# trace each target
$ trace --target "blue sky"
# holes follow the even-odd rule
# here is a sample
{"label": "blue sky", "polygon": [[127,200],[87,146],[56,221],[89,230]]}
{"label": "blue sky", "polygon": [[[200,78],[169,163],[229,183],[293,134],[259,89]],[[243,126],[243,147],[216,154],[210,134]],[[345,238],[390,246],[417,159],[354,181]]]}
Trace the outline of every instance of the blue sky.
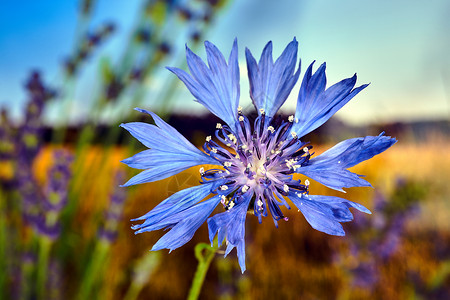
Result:
{"label": "blue sky", "polygon": [[[299,53],[302,60],[302,73],[314,59],[317,66],[326,60],[328,80],[330,84],[357,73],[359,84],[370,82],[370,86],[338,113],[341,118],[355,124],[390,121],[448,118],[450,91],[450,3],[444,0],[420,1],[366,1],[348,0],[338,1],[326,0],[293,1],[248,0],[231,2],[209,32],[208,38],[228,55],[234,36],[239,40],[241,67],[241,98],[244,103],[249,103],[245,70],[244,47],[250,48],[255,56],[259,56],[266,42],[272,40],[274,44],[274,52],[277,56],[294,36],[300,41]],[[3,3],[0,13],[0,105],[9,107],[17,117],[25,97],[22,86],[29,70],[39,68],[51,83],[58,83],[61,76],[60,67],[62,62],[72,49],[77,18],[77,1],[13,1],[9,0]],[[99,24],[105,20],[113,20],[119,24],[117,35],[106,46],[102,55],[117,55],[121,50],[142,1],[100,0],[94,13],[93,24]],[[298,84],[284,109],[294,110]],[[148,98],[150,109],[154,99]],[[197,104],[193,103],[191,108],[196,111]],[[181,101],[177,107],[185,107]],[[190,97],[182,92],[181,97]]]}

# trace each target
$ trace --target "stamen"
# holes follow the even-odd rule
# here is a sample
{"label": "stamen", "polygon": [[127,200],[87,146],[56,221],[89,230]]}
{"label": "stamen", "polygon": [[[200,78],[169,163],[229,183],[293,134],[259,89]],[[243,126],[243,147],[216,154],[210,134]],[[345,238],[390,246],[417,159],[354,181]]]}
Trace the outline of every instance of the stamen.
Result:
{"label": "stamen", "polygon": [[284,184],[283,187],[283,189],[286,193],[289,192],[289,188],[288,185]]}
{"label": "stamen", "polygon": [[291,134],[294,139],[296,139],[298,137],[296,133],[297,132],[291,131]]}
{"label": "stamen", "polygon": [[232,165],[233,164],[229,161],[225,161],[227,162],[224,162],[224,166],[227,167],[231,167]]}
{"label": "stamen", "polygon": [[216,126],[217,129],[222,129],[222,125],[219,123],[217,123]]}
{"label": "stamen", "polygon": [[249,187],[250,186],[244,185],[242,188],[242,193],[244,193],[248,191]]}
{"label": "stamen", "polygon": [[207,142],[211,141],[211,136],[207,136],[206,139]]}
{"label": "stamen", "polygon": [[276,132],[275,131],[274,127],[270,126],[266,129],[272,133]]}
{"label": "stamen", "polygon": [[221,202],[224,206],[226,202],[226,196],[225,195],[221,195]]}
{"label": "stamen", "polygon": [[243,116],[239,116],[239,118],[238,118],[240,122],[243,122],[244,121],[244,117]]}
{"label": "stamen", "polygon": [[262,108],[260,109],[259,110],[262,115],[266,114],[265,113],[265,110]]}
{"label": "stamen", "polygon": [[262,199],[258,199],[257,204],[260,211],[264,210],[263,209],[263,201],[260,200]]}
{"label": "stamen", "polygon": [[233,203],[235,202],[230,202],[228,206],[228,210],[229,209],[233,208],[235,204]]}
{"label": "stamen", "polygon": [[234,143],[236,144],[237,140],[237,139],[233,134],[229,134],[227,135],[230,140]]}
{"label": "stamen", "polygon": [[305,153],[308,153],[309,151],[308,147],[304,147],[303,150]]}
{"label": "stamen", "polygon": [[291,115],[288,117],[288,121],[292,123],[294,121],[294,117],[295,116]]}
{"label": "stamen", "polygon": [[242,108],[243,110],[242,106],[238,106],[237,110],[240,115],[242,112]]}
{"label": "stamen", "polygon": [[211,151],[214,153],[217,153],[218,152],[217,149],[213,147],[212,149],[211,147]]}
{"label": "stamen", "polygon": [[223,191],[228,190],[228,186],[227,185],[223,185],[219,188]]}
{"label": "stamen", "polygon": [[310,182],[307,178],[305,181],[305,185],[308,186],[310,185]]}

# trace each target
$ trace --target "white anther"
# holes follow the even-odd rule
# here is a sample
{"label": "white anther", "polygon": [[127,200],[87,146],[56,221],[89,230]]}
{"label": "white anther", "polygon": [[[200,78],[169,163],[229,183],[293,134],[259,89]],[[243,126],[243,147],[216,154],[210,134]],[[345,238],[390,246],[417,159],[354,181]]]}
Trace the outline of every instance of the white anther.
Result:
{"label": "white anther", "polygon": [[308,147],[304,147],[303,150],[305,153],[308,153],[309,151]]}
{"label": "white anther", "polygon": [[238,142],[237,141],[237,138],[232,134],[228,134],[228,138],[234,143]]}
{"label": "white anther", "polygon": [[242,188],[242,193],[244,193],[248,191],[249,187],[250,186],[244,185]]}
{"label": "white anther", "polygon": [[288,185],[284,184],[283,187],[283,189],[286,193],[289,192],[289,188]]}
{"label": "white anther", "polygon": [[275,131],[274,127],[270,126],[267,128],[271,133],[274,133]]}
{"label": "white anther", "polygon": [[291,130],[291,134],[293,138],[297,138],[297,136],[296,132],[292,131]]}
{"label": "white anther", "polygon": [[248,148],[248,146],[244,144],[242,145],[242,149],[244,149],[244,150]]}
{"label": "white anther", "polygon": [[239,116],[238,120],[239,118],[239,121],[243,122],[241,121],[244,121],[244,117],[243,116]]}
{"label": "white anther", "polygon": [[216,126],[217,129],[222,129],[222,125],[219,123],[217,123]]}
{"label": "white anther", "polygon": [[237,113],[242,113],[242,108],[243,110],[242,106],[238,106],[237,111],[239,112]]}
{"label": "white anther", "polygon": [[235,158],[239,159],[240,157],[238,153],[235,155]]}
{"label": "white anther", "polygon": [[205,171],[204,173],[204,167],[201,167],[199,170],[200,174],[203,175],[204,175]]}
{"label": "white anther", "polygon": [[263,202],[260,198],[257,202],[258,207],[261,209],[263,208]]}
{"label": "white anther", "polygon": [[232,145],[229,143],[227,143],[226,146],[230,147]]}
{"label": "white anther", "polygon": [[305,185],[308,186],[310,185],[310,182],[307,178],[305,181]]}
{"label": "white anther", "polygon": [[221,203],[224,205],[226,202],[226,196],[225,195],[221,195]]}
{"label": "white anther", "polygon": [[249,163],[247,165],[248,170],[249,169],[253,166]]}
{"label": "white anther", "polygon": [[211,150],[213,153],[217,153],[217,149],[213,147],[212,149],[211,147]]}
{"label": "white anther", "polygon": [[207,136],[206,139],[207,142],[211,141],[211,136]]}
{"label": "white anther", "polygon": [[301,165],[293,165],[292,167],[295,172],[296,170],[297,169],[301,167]]}
{"label": "white anther", "polygon": [[232,163],[228,161],[226,161],[225,163],[224,161],[224,166],[227,167],[231,167]]}
{"label": "white anther", "polygon": [[294,117],[295,116],[291,115],[288,117],[288,121],[292,123],[294,121]]}
{"label": "white anther", "polygon": [[295,123],[298,123],[299,122],[298,118],[295,118]]}
{"label": "white anther", "polygon": [[231,173],[227,170],[225,170],[226,174],[229,175]]}
{"label": "white anther", "polygon": [[272,154],[276,153],[275,152],[272,148],[271,153]]}
{"label": "white anther", "polygon": [[296,195],[300,198],[302,198],[303,195],[302,194],[297,192]]}
{"label": "white anther", "polygon": [[230,202],[228,206],[228,210],[229,209],[233,208],[235,204],[233,203],[235,202]]}
{"label": "white anther", "polygon": [[259,110],[261,114],[265,114],[265,110],[262,108],[260,109]]}
{"label": "white anther", "polygon": [[228,190],[228,186],[227,185],[223,185],[219,188],[223,191]]}
{"label": "white anther", "polygon": [[258,168],[258,172],[259,171],[263,174],[265,175],[266,174],[266,170],[264,166],[262,165]]}

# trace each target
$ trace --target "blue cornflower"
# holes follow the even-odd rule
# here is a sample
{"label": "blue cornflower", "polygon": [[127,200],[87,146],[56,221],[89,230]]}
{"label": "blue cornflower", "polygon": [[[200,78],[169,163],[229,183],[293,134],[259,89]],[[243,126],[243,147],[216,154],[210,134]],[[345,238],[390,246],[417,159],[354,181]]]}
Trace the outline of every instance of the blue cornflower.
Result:
{"label": "blue cornflower", "polygon": [[[246,55],[251,97],[259,115],[252,124],[242,112],[239,102],[240,91],[237,41],[235,40],[227,63],[221,52],[211,42],[205,42],[208,65],[186,47],[187,64],[191,74],[177,68],[168,68],[185,84],[196,100],[225,122],[216,126],[215,136],[217,141],[208,136],[201,152],[173,128],[152,112],[141,109],[137,110],[151,115],[157,125],[136,122],[121,125],[149,149],[122,161],[131,167],[145,170],[128,181],[125,186],[164,179],[195,165],[218,165],[213,169],[200,168],[201,185],[179,191],[162,202],[149,212],[133,221],[142,220],[143,223],[132,227],[138,233],[166,228],[171,229],[153,246],[152,250],[166,249],[173,250],[188,242],[203,222],[207,221],[210,241],[218,234],[219,245],[226,239],[227,243],[226,255],[236,246],[240,267],[245,272],[245,221],[248,211],[252,212],[260,220],[270,212],[276,226],[278,220],[286,219],[279,206],[289,207],[286,197],[300,210],[313,228],[329,234],[341,236],[345,234],[340,222],[352,221],[353,216],[348,208],[353,207],[365,213],[371,213],[365,206],[337,197],[309,194],[309,181],[294,180],[293,175],[299,173],[307,176],[330,188],[342,191],[342,187],[371,186],[367,181],[347,169],[382,152],[395,143],[396,139],[382,135],[356,138],[343,141],[317,157],[312,157],[312,146],[300,139],[324,123],[367,85],[354,88],[357,75],[341,81],[326,89],[325,64],[321,65],[316,72],[312,73],[313,62],[308,68],[302,82],[298,98],[296,113],[287,120],[279,120],[275,115],[286,99],[299,78],[300,64],[297,69],[297,42],[294,38],[274,63],[272,56],[272,42],[266,44],[258,64],[247,48]],[[225,211],[208,218],[220,202]],[[210,193],[214,196],[204,200]]]}

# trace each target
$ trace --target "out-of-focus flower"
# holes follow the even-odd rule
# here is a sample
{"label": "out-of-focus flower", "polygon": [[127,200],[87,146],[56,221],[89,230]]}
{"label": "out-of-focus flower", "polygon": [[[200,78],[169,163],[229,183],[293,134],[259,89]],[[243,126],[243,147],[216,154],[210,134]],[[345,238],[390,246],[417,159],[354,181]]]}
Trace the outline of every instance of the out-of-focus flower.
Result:
{"label": "out-of-focus flower", "polygon": [[[145,170],[128,181],[124,186],[156,181],[169,177],[192,166],[207,164],[218,166],[212,169],[200,168],[202,185],[183,190],[169,197],[148,213],[134,220],[143,220],[143,223],[132,227],[138,233],[166,228],[172,228],[154,246],[151,250],[168,249],[173,250],[187,243],[201,224],[207,220],[211,243],[217,233],[220,245],[226,238],[227,244],[226,255],[236,246],[241,270],[245,271],[245,221],[248,209],[260,220],[270,212],[276,226],[279,219],[287,220],[280,209],[282,205],[289,207],[285,197],[290,199],[302,213],[313,228],[332,235],[345,235],[340,222],[351,221],[353,217],[348,208],[353,207],[363,212],[370,213],[364,206],[338,197],[315,195],[309,195],[309,181],[294,180],[293,175],[299,173],[307,176],[330,188],[342,191],[342,187],[371,186],[367,181],[347,169],[384,151],[397,141],[393,138],[381,135],[349,139],[338,144],[322,154],[313,158],[312,146],[300,139],[324,123],[367,85],[355,88],[356,76],[346,79],[326,89],[325,63],[313,74],[311,64],[305,73],[299,93],[296,112],[285,121],[274,116],[287,98],[299,77],[300,67],[296,71],[298,42],[294,39],[274,63],[272,56],[272,42],[266,44],[258,64],[247,48],[246,55],[250,86],[250,96],[259,115],[252,124],[242,112],[239,102],[240,91],[237,41],[235,40],[227,63],[221,52],[211,42],[205,42],[208,66],[190,50],[186,48],[187,64],[191,74],[177,68],[168,68],[183,81],[195,99],[226,123],[217,125],[215,133],[218,143],[209,135],[203,147],[204,152],[200,151],[173,128],[152,112],[141,109],[137,110],[151,115],[157,126],[139,122],[120,125],[150,149],[122,161],[131,167]],[[223,204],[224,212],[207,219],[219,203]],[[211,192],[214,196],[202,202]]]}
{"label": "out-of-focus flower", "polygon": [[68,187],[72,172],[71,171],[71,166],[73,159],[73,154],[63,150],[59,150],[54,152],[54,163],[49,171],[48,176],[49,180],[45,189],[43,199],[39,204],[42,211],[39,215],[36,224],[38,231],[42,234],[54,239],[58,238],[60,231],[60,224],[59,219],[61,211],[67,205],[67,195]]}
{"label": "out-of-focus flower", "polygon": [[[123,206],[126,199],[126,194],[125,189],[115,188],[113,192],[110,197],[110,203],[108,208],[105,213],[104,222],[100,228],[98,234],[99,238],[108,242],[111,243],[116,239],[117,235],[117,230],[118,224],[122,216]],[[117,172],[115,180],[115,187],[121,182],[123,181],[124,176],[123,172]]]}

